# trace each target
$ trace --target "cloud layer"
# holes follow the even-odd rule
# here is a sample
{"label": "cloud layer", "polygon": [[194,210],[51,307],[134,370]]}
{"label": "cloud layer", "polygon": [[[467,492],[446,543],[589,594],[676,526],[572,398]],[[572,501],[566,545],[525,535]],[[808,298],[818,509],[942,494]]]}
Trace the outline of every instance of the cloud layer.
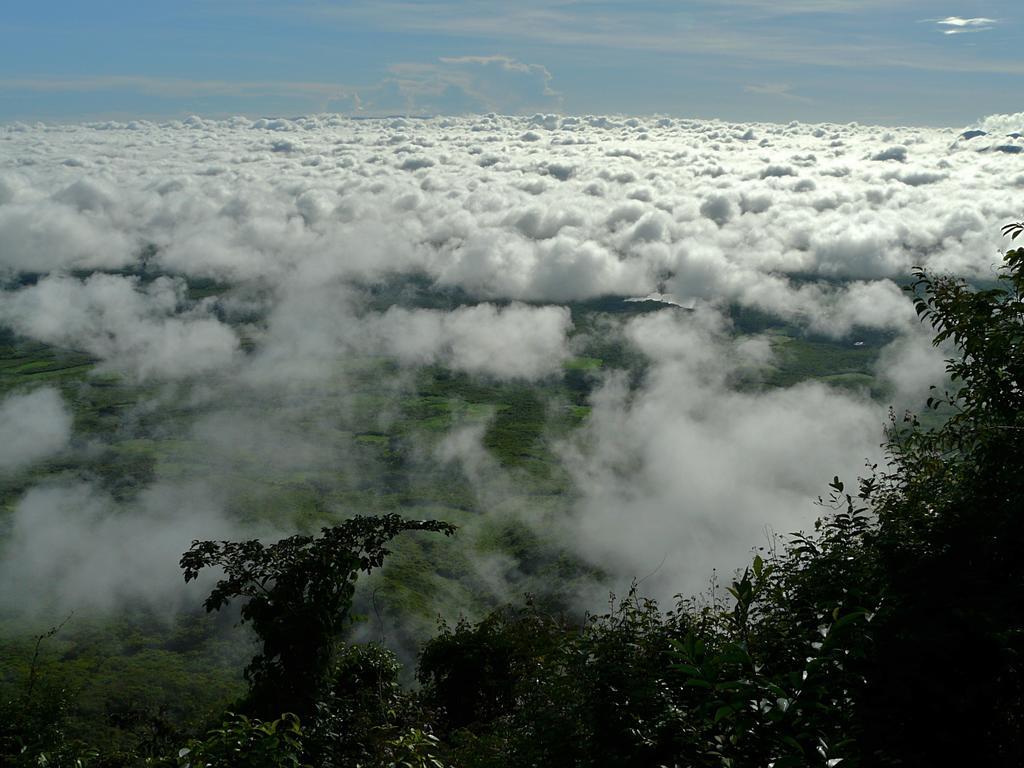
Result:
{"label": "cloud layer", "polygon": [[[483,446],[487,413],[407,450],[409,466],[375,465],[360,452],[369,444],[394,457],[383,430],[402,414],[399,394],[425,366],[442,366],[483,385],[557,382],[568,359],[601,335],[621,337],[649,362],[643,377],[599,377],[584,426],[557,449],[573,490],[560,521],[561,544],[626,580],[659,569],[648,585],[659,594],[699,589],[712,567],[732,568],[769,525],[783,532],[809,523],[821,482],[840,472],[852,477],[876,451],[884,411],[878,403],[817,384],[765,391],[748,386],[773,359],[769,339],[737,337],[724,318],[731,305],[766,313],[810,333],[853,342],[861,333],[883,332],[897,339],[880,358],[879,375],[908,406],[943,368],[900,288],[914,265],[989,281],[999,260],[999,225],[1015,218],[1024,169],[1019,154],[1021,115],[993,116],[973,131],[537,114],[529,118],[346,119],[334,116],[0,127],[0,324],[29,339],[88,352],[107,369],[152,389],[125,419],[119,439],[191,441],[188,456],[163,453],[146,485],[128,501],[86,478],[66,478],[32,486],[13,507],[7,557],[25,595],[36,589],[52,605],[85,600],[60,569],[73,562],[101,603],[165,593],[145,574],[148,562],[171,560],[163,579],[175,580],[175,557],[193,536],[233,533],[232,498],[253,474],[266,479],[265,499],[297,472],[329,496],[341,481],[386,471],[395,485],[456,466],[475,489],[479,509],[516,509],[529,521],[532,499],[513,471],[499,468]],[[18,434],[18,448],[0,454],[0,471],[18,471],[70,445],[72,419],[55,389],[11,396],[0,405],[0,433]],[[697,311],[670,310],[597,329],[573,326],[572,301],[650,296]],[[503,58],[443,61],[448,77],[485,68],[546,87],[546,73]],[[351,392],[354,370],[384,360],[394,374],[369,394]],[[171,404],[185,415],[164,434],[147,423],[148,414]],[[479,568],[506,596],[495,558]],[[121,562],[116,580],[100,566]]]}
{"label": "cloud layer", "polygon": [[687,299],[733,299],[778,310],[792,305],[827,328],[855,297],[841,291],[799,292],[805,279],[901,280],[915,264],[977,277],[991,274],[1000,223],[1017,214],[1012,198],[1021,170],[1008,158],[967,151],[957,132],[931,129],[879,129],[848,125],[739,125],[715,122],[538,116],[529,118],[351,120],[331,117],[123,124],[0,128],[0,265],[8,274],[127,267],[140,261],[172,273],[260,286],[356,279],[381,281],[396,273],[418,273],[481,298],[558,302],[607,294],[640,295],[659,290]]}

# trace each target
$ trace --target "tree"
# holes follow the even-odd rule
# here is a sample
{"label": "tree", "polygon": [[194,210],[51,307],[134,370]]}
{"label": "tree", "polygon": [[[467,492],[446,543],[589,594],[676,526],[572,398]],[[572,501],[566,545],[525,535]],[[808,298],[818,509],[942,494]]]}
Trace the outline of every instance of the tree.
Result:
{"label": "tree", "polygon": [[524,607],[499,609],[475,625],[461,620],[454,628],[443,624],[439,635],[423,646],[418,674],[426,707],[436,713],[439,733],[447,739],[453,764],[464,766],[613,766],[670,764],[678,756],[677,743],[686,736],[679,713],[680,693],[669,682],[678,677],[669,667],[673,639],[684,635],[688,617],[660,612],[655,604],[631,591],[627,598],[611,606],[608,614],[587,617],[581,624],[550,614],[530,602]]}
{"label": "tree", "polygon": [[[960,279],[917,271],[910,289],[919,317],[936,331],[934,344],[951,343],[957,352],[946,362],[952,388],[929,402],[953,413],[940,429],[924,430],[913,418],[891,425],[888,442],[892,466],[871,498],[879,519],[874,554],[885,575],[884,604],[873,630],[874,642],[862,705],[866,753],[900,760],[904,765],[973,764],[1014,766],[1024,762],[1024,498],[1024,248],[1006,252],[996,288],[976,290]],[[1020,235],[1024,224],[1004,228],[1004,234]]]}
{"label": "tree", "polygon": [[287,710],[305,718],[313,713],[318,698],[330,685],[332,665],[350,614],[357,576],[380,566],[389,551],[385,545],[404,531],[429,531],[452,535],[455,526],[439,521],[412,521],[393,514],[379,517],[355,517],[331,528],[323,528],[319,537],[295,535],[266,546],[258,540],[240,541],[195,541],[180,561],[186,582],[194,580],[205,567],[220,567],[224,573],[203,604],[207,611],[219,610],[237,598],[246,599],[241,609],[241,621],[250,623],[263,646],[245,670],[250,685],[249,710],[262,717],[272,718]]}

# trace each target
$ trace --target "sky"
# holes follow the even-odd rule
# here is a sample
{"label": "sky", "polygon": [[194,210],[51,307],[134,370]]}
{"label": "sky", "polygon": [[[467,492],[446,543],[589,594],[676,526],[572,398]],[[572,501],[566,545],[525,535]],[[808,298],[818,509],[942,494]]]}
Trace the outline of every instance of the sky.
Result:
{"label": "sky", "polygon": [[967,126],[986,114],[1020,111],[1024,63],[1019,53],[1019,3],[1011,0],[720,0],[708,3],[685,0],[518,0],[513,3],[487,0],[187,0],[162,4],[124,0],[9,0],[0,19],[0,121],[50,121],[208,116],[290,116],[329,112],[371,116],[486,113],[639,114],[763,121],[850,122],[887,125]]}

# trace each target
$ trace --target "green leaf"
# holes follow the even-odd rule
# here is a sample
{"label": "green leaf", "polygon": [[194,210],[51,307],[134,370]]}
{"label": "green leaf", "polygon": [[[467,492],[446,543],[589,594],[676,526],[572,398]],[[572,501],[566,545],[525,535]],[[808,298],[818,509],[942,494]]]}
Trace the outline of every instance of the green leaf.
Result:
{"label": "green leaf", "polygon": [[670,665],[670,669],[695,677],[701,677],[703,673],[698,667],[684,663],[675,663]]}
{"label": "green leaf", "polygon": [[697,678],[690,678],[684,684],[691,687],[695,687],[707,689],[712,689],[712,684],[706,680]]}

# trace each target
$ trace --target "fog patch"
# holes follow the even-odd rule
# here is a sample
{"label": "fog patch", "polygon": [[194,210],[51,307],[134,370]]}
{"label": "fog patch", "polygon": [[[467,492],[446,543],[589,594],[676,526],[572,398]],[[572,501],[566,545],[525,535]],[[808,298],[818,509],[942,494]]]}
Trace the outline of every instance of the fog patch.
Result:
{"label": "fog patch", "polygon": [[28,394],[13,394],[0,401],[0,473],[16,471],[63,450],[68,446],[72,429],[72,416],[59,392],[55,388],[40,388]]}
{"label": "fog patch", "polygon": [[120,504],[94,485],[79,482],[47,484],[31,488],[15,506],[0,556],[0,578],[6,586],[0,601],[5,610],[17,614],[57,614],[72,611],[103,612],[138,603],[167,614],[196,602],[197,591],[185,587],[177,561],[194,538],[231,538],[236,530],[213,499],[209,488],[196,484],[160,485],[145,490],[133,504]]}
{"label": "fog patch", "polygon": [[715,568],[726,576],[750,557],[750,547],[766,543],[766,529],[785,533],[809,526],[818,512],[811,502],[835,473],[853,480],[863,470],[865,459],[877,457],[882,415],[877,405],[813,383],[767,392],[736,391],[728,381],[744,368],[765,363],[764,346],[728,340],[722,319],[710,313],[691,323],[666,312],[632,321],[626,332],[650,355],[653,364],[644,382],[634,390],[623,376],[610,376],[593,398],[591,413],[579,436],[565,446],[565,459],[580,493],[567,540],[581,555],[611,572],[619,590],[625,589],[631,579],[644,579],[643,591],[669,601],[674,594],[700,592]]}
{"label": "fog patch", "polygon": [[173,379],[230,368],[239,350],[239,343],[234,331],[215,318],[201,305],[182,311],[178,310],[184,299],[182,283],[163,276],[144,286],[132,278],[103,274],[94,274],[82,280],[60,276],[46,277],[34,285],[5,294],[0,309],[0,320],[25,336],[50,344],[84,350],[102,359],[114,368],[129,371],[140,379],[157,378]]}

